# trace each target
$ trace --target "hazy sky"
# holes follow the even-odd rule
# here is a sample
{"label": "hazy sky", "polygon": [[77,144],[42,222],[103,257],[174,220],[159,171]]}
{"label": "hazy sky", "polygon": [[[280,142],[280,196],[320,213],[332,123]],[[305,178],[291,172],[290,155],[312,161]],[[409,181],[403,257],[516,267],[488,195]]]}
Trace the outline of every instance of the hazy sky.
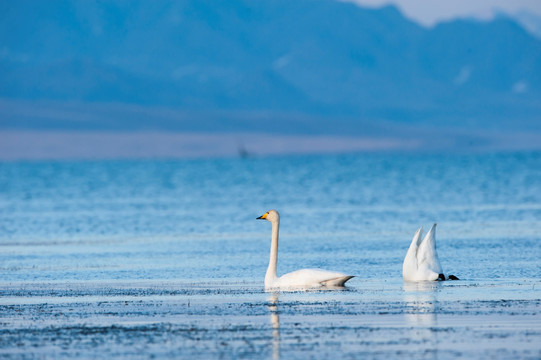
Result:
{"label": "hazy sky", "polygon": [[438,22],[459,17],[473,17],[485,19],[491,19],[495,13],[504,12],[514,15],[522,11],[526,11],[541,17],[541,0],[430,0],[348,0],[366,6],[380,6],[388,4],[394,4],[399,7],[406,16],[415,21],[428,26]]}

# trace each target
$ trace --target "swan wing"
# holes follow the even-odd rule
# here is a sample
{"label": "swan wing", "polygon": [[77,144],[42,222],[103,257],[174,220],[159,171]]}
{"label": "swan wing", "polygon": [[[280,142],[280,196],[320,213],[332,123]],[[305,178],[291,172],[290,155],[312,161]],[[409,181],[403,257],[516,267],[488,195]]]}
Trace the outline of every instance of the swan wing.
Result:
{"label": "swan wing", "polygon": [[421,226],[416,232],[413,238],[409,248],[403,262],[403,278],[406,280],[413,280],[416,275],[418,267],[417,259],[417,255],[419,244],[421,240],[423,232],[423,228]]}
{"label": "swan wing", "polygon": [[421,243],[417,251],[417,262],[418,268],[422,268],[438,274],[443,273],[443,271],[437,254],[436,247],[436,237],[435,239],[436,225],[438,224],[434,224]]}
{"label": "swan wing", "polygon": [[322,286],[331,287],[341,287],[350,279],[354,277],[354,276],[347,275],[343,275],[336,278],[327,280],[322,282],[321,283]]}

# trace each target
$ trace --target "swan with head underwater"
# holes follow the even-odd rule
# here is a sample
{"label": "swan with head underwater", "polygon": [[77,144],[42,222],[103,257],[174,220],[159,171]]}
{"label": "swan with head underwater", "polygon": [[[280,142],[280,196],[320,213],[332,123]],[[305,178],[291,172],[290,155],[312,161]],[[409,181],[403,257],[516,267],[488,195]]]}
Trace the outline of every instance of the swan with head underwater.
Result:
{"label": "swan with head underwater", "polygon": [[421,241],[423,231],[422,227],[418,229],[413,238],[403,263],[403,277],[405,281],[413,282],[422,281],[453,280],[458,280],[457,276],[451,275],[446,277],[441,266],[436,249],[435,233],[437,224],[434,224],[423,240]]}
{"label": "swan with head underwater", "polygon": [[277,277],[277,270],[278,240],[280,218],[279,213],[275,210],[270,210],[256,219],[271,221],[272,227],[272,235],[269,265],[265,277],[265,289],[283,289],[306,288],[329,287],[342,287],[350,279],[354,277],[346,274],[317,269],[302,269]]}

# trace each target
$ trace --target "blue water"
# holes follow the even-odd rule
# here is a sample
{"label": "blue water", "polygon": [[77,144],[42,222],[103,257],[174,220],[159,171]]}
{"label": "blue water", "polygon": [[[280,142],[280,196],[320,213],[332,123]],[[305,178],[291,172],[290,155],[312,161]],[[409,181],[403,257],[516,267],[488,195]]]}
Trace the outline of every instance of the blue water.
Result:
{"label": "blue water", "polygon": [[[541,152],[473,155],[373,154],[280,157],[237,159],[50,162],[8,162],[0,164],[0,324],[0,356],[23,358],[30,357],[68,358],[113,356],[118,358],[179,357],[232,358],[327,358],[338,355],[344,358],[539,358],[541,349]],[[270,224],[255,218],[273,207],[281,213],[278,274],[306,267],[319,267],[355,275],[345,291],[268,294],[262,289],[270,248]],[[428,228],[436,221],[438,253],[445,273],[458,275],[460,281],[426,284],[404,284],[401,275],[402,260],[418,226]]]}
{"label": "blue water", "polygon": [[282,213],[279,273],[299,266],[333,268],[365,278],[401,277],[401,260],[416,229],[438,223],[437,239],[443,269],[466,278],[500,277],[507,278],[541,278],[541,152],[491,155],[356,155],[285,157],[244,159],[67,162],[34,162],[4,163],[0,165],[0,265],[0,276],[4,281],[114,279],[216,279],[254,281],[262,278],[267,266],[271,225],[254,219],[272,207]]}

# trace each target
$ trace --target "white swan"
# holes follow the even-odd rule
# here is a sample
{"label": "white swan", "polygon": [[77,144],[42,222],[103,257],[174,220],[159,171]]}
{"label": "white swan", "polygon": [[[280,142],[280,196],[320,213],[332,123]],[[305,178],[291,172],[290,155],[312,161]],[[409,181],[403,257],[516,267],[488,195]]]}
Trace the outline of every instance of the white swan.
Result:
{"label": "white swan", "polygon": [[[435,235],[437,224],[434,224],[421,243],[420,241],[423,231],[422,227],[417,230],[413,238],[403,263],[403,277],[405,281],[415,282],[418,281],[427,281],[446,280],[445,276],[437,255]],[[451,275],[446,279],[451,280],[458,280],[457,276]]]}
{"label": "white swan", "polygon": [[317,269],[304,269],[292,272],[279,277],[277,275],[278,236],[279,232],[279,224],[280,218],[279,213],[275,210],[271,210],[256,219],[268,220],[272,225],[272,236],[269,265],[265,277],[265,289],[309,288],[320,287],[339,287],[343,286],[345,282],[354,277],[352,276],[337,272],[333,272]]}

